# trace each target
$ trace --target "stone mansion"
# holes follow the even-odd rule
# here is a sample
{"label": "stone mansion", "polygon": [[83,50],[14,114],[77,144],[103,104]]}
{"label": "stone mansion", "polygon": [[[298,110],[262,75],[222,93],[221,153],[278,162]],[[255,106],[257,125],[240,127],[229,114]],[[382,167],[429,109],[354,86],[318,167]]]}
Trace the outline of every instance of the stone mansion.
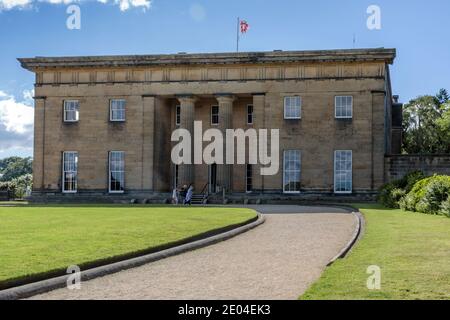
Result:
{"label": "stone mansion", "polygon": [[[389,68],[396,56],[396,49],[371,49],[195,54],[63,57],[39,57],[18,59],[23,67],[35,73],[34,174],[33,197],[38,200],[91,200],[122,201],[129,199],[160,201],[169,198],[173,188],[193,183],[197,193],[212,200],[224,196],[230,199],[327,199],[372,198],[385,180],[385,156],[399,153],[401,142],[401,125],[394,115],[401,106],[392,94]],[[178,128],[194,131],[194,121],[201,121],[204,129],[279,129],[279,172],[266,177],[260,174],[260,164],[173,164],[170,154],[175,143],[171,141],[172,132]]]}

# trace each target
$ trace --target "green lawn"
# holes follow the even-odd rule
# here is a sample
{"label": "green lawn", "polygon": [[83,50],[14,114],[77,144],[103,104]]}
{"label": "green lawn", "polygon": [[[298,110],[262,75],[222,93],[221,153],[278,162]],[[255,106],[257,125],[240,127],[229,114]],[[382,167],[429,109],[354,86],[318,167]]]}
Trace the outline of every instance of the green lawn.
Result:
{"label": "green lawn", "polygon": [[91,262],[141,251],[182,240],[213,230],[241,223],[256,217],[254,210],[230,208],[194,208],[137,206],[88,205],[84,206],[32,206],[0,207],[0,287],[5,286],[13,279],[21,279],[28,276],[64,269],[71,265],[82,265]]}
{"label": "green lawn", "polygon": [[[409,213],[398,210],[386,209],[378,205],[354,205],[360,208],[367,222],[364,236],[347,258],[338,261],[326,270],[319,281],[312,286],[300,299],[358,299],[450,299],[450,219],[442,216],[434,216],[416,213]],[[371,291],[367,289],[366,281],[370,275],[365,272],[370,265],[378,265],[381,269],[381,291]]]}

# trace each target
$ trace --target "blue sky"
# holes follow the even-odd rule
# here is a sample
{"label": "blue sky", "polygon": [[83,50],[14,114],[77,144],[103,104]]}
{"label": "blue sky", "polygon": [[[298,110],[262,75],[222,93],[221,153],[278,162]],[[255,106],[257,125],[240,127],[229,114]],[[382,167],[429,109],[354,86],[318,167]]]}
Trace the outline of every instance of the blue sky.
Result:
{"label": "blue sky", "polygon": [[[411,1],[403,0],[343,0],[339,1],[331,0],[302,1],[298,0],[104,0],[85,0],[77,3],[81,9],[81,30],[70,30],[66,28],[68,0],[0,0],[0,158],[11,155],[32,155],[32,102],[30,95],[34,80],[33,74],[21,68],[16,57],[88,55],[139,54],[190,52],[220,52],[235,51],[236,42],[236,20],[238,16],[248,21],[251,30],[241,39],[241,51],[275,50],[299,50],[353,48],[353,34],[356,34],[356,47],[392,47],[398,49],[398,56],[391,72],[394,93],[399,94],[403,103],[418,95],[435,93],[441,88],[450,89],[450,58],[449,23],[450,0]],[[381,9],[381,30],[369,30],[366,25],[368,5],[378,5]]]}

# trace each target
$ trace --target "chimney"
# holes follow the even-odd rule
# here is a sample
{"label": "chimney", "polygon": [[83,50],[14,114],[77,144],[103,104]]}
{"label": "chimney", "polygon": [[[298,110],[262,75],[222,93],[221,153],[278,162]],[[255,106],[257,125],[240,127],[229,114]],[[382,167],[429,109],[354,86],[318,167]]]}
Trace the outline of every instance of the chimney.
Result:
{"label": "chimney", "polygon": [[396,103],[400,103],[398,102],[399,100],[399,95],[393,95],[393,102]]}

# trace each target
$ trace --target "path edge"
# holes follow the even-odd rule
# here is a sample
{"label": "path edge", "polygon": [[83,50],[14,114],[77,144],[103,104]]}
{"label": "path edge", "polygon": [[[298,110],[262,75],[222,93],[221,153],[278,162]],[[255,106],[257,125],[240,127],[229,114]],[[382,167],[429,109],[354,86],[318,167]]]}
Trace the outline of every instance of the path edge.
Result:
{"label": "path edge", "polygon": [[349,209],[354,218],[356,222],[356,226],[351,238],[340,252],[335,256],[328,262],[327,267],[329,267],[335,263],[338,260],[345,258],[348,254],[354,247],[361,238],[362,237],[365,223],[364,215],[357,209],[351,206],[340,206],[338,207]]}
{"label": "path edge", "polygon": [[[203,239],[154,253],[145,255],[90,269],[81,272],[81,282],[86,281],[134,268],[170,257],[209,246],[221,242],[225,241],[251,230],[261,225],[265,222],[265,218],[261,213],[257,212],[258,216],[256,220],[247,224],[225,232]],[[14,300],[23,299],[57,289],[66,287],[67,281],[74,274],[70,274],[62,276],[56,277],[0,291],[0,300]]]}

